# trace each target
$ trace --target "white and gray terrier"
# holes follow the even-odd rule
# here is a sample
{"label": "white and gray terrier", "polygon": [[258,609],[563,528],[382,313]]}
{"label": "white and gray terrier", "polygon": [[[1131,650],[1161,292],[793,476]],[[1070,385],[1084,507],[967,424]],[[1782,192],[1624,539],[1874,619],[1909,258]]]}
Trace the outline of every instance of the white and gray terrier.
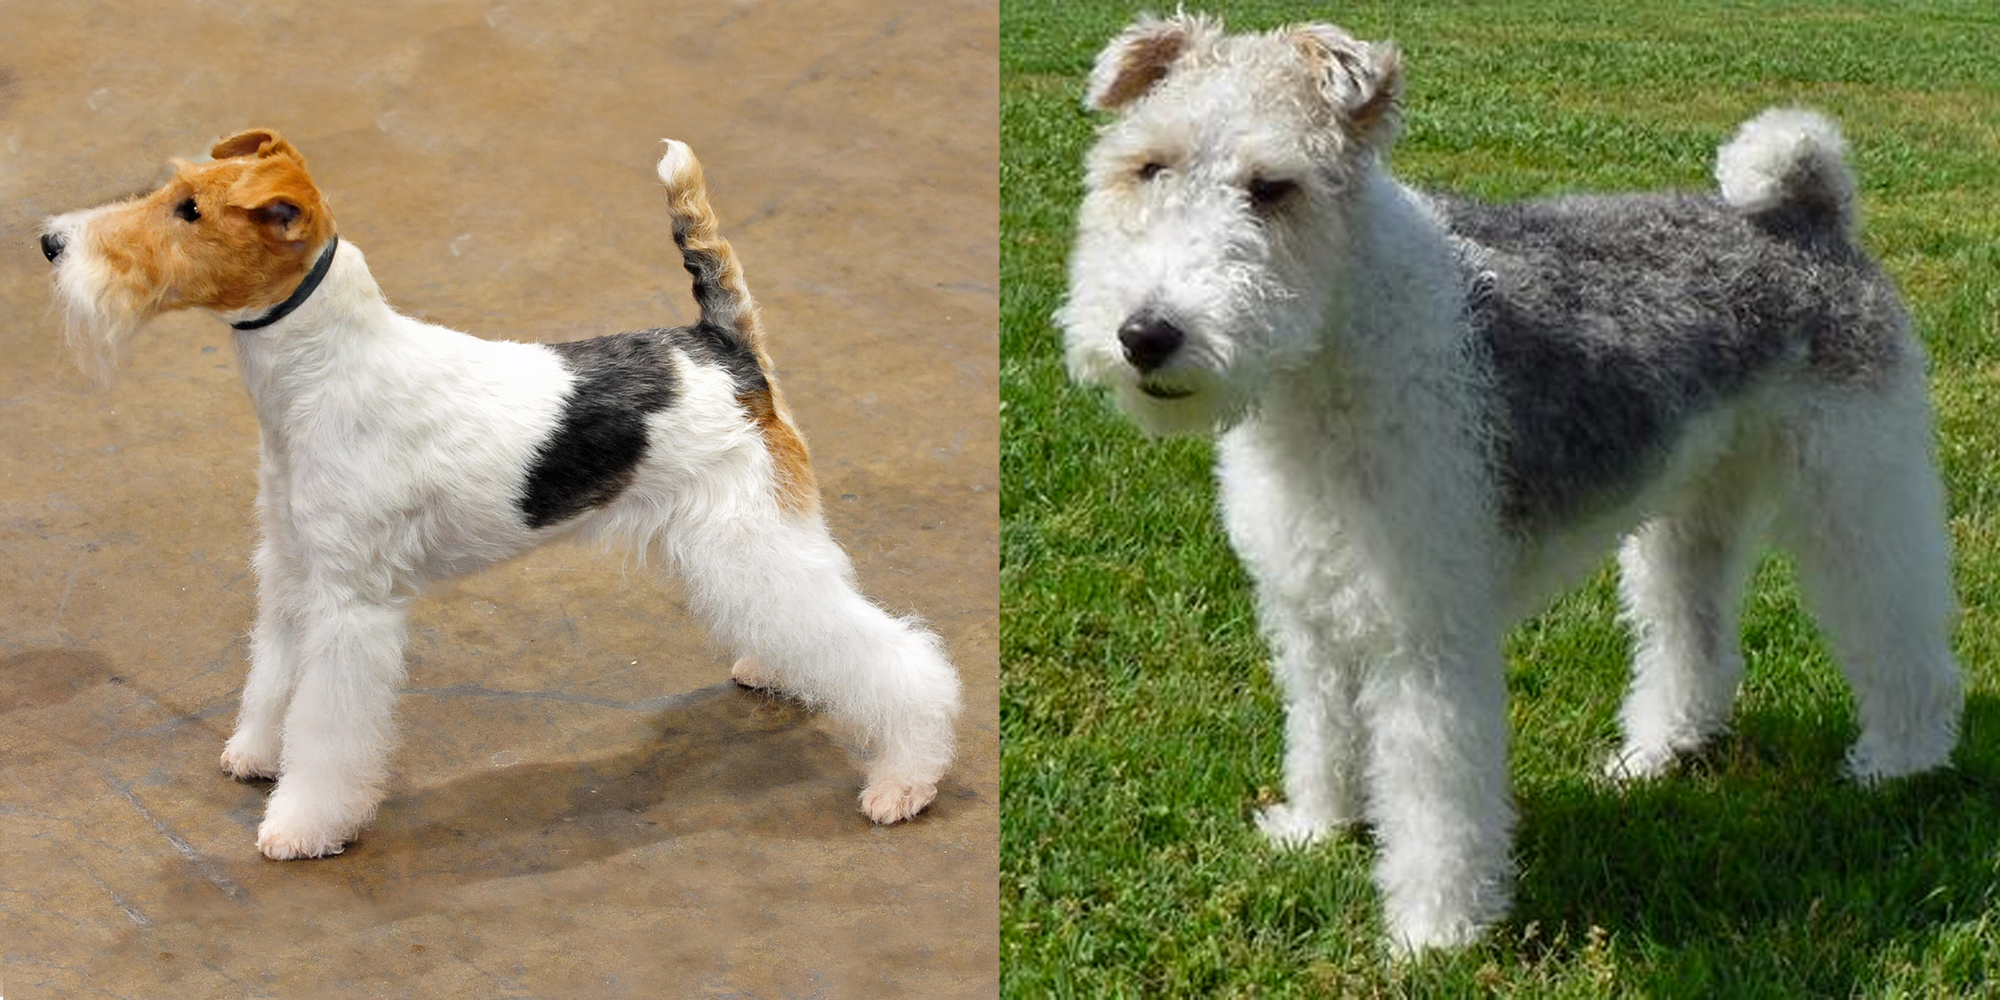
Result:
{"label": "white and gray terrier", "polygon": [[201,307],[229,322],[261,429],[259,610],[237,728],[221,757],[236,778],[278,778],[257,837],[260,850],[274,860],[337,854],[369,820],[383,796],[409,597],[430,580],[467,573],[558,537],[619,538],[660,557],[685,583],[690,605],[739,659],[737,680],[795,695],[856,729],[872,753],[860,808],[880,824],[905,820],[927,806],[951,758],[960,684],[936,637],[916,623],[891,617],[857,592],[850,561],[827,532],[805,446],[781,399],[739,260],[718,231],[699,164],[685,144],[670,141],[658,168],[701,316],[697,324],[552,345],[487,341],[393,312],[356,246],[337,237],[333,217],[297,150],[272,130],[251,130],[220,140],[207,163],[178,162],[173,180],[149,195],[48,220],[41,238],[73,343],[105,369],[127,335],[162,311]]}
{"label": "white and gray terrier", "polygon": [[1395,180],[1385,165],[1397,118],[1399,55],[1319,23],[1233,36],[1204,16],[1140,19],[1102,51],[1088,80],[1087,106],[1115,113],[1089,154],[1068,297],[1057,316],[1076,378],[1110,386],[1124,409],[1149,432],[1219,434],[1218,478],[1229,537],[1252,577],[1286,708],[1285,796],[1258,819],[1273,841],[1301,845],[1356,821],[1372,824],[1380,846],[1376,872],[1392,943],[1403,950],[1465,945],[1507,910],[1511,882],[1504,632],[1619,544],[1623,600],[1637,643],[1613,777],[1654,776],[1725,728],[1742,672],[1737,607],[1766,529],[1786,547],[1858,704],[1861,731],[1845,769],[1864,783],[1945,766],[1955,742],[1962,688],[1948,640],[1955,610],[1923,355],[1894,286],[1856,241],[1856,192],[1836,127],[1812,112],[1775,109],[1747,123],[1718,156],[1719,192],[1566,197],[1503,206],[1421,193]]}

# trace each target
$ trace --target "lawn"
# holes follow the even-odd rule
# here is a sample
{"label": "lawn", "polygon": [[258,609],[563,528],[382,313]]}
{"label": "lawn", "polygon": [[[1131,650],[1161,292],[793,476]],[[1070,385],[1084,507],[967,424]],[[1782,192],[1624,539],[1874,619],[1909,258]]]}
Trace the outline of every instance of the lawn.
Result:
{"label": "lawn", "polygon": [[1609,570],[1513,634],[1508,644],[1519,881],[1513,916],[1470,952],[1396,964],[1384,952],[1365,834],[1290,853],[1265,845],[1250,818],[1279,785],[1281,718],[1244,580],[1216,518],[1206,442],[1144,440],[1099,394],[1067,384],[1051,314],[1059,300],[1082,156],[1096,122],[1078,103],[1089,61],[1137,7],[1052,0],[1005,0],[1002,21],[1003,986],[1009,996],[1227,995],[1828,996],[2000,995],[2000,409],[2000,13],[1990,3],[1793,5],[1752,3],[1355,3],[1334,11],[1291,5],[1213,5],[1237,29],[1329,16],[1363,38],[1395,38],[1405,54],[1404,128],[1394,166],[1408,182],[1502,199],[1581,190],[1709,186],[1715,146],[1768,104],[1812,104],[1843,122],[1863,187],[1864,239],[1906,291],[1931,351],[1963,616],[1955,645],[1970,677],[1964,736],[1953,771],[1864,792],[1837,777],[1842,751],[1854,733],[1851,702],[1798,600],[1789,569],[1775,558],[1761,568],[1744,619],[1748,673],[1731,736],[1674,776],[1621,791],[1593,778],[1612,746],[1627,657]]}

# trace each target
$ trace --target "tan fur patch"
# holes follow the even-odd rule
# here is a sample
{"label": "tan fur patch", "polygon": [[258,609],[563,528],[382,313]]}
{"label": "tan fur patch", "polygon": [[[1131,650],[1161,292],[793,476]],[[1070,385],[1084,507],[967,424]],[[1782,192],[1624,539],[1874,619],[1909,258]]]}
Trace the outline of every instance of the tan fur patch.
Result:
{"label": "tan fur patch", "polygon": [[[750,414],[762,433],[774,464],[781,508],[796,512],[813,513],[819,509],[820,500],[807,446],[803,437],[796,429],[784,407],[774,381],[769,390],[741,395],[738,400]],[[771,379],[767,367],[766,378]]]}
{"label": "tan fur patch", "polygon": [[1360,42],[1334,26],[1322,24],[1304,24],[1285,29],[1311,66],[1331,110],[1340,116],[1340,125],[1350,134],[1363,141],[1382,138],[1384,131],[1394,125],[1401,85],[1400,53],[1393,44]]}
{"label": "tan fur patch", "polygon": [[1119,70],[1103,93],[1098,96],[1098,106],[1107,109],[1119,107],[1141,96],[1164,76],[1185,45],[1187,35],[1177,30],[1137,38],[1125,51]]}
{"label": "tan fur patch", "polygon": [[1144,17],[1110,43],[1098,57],[1087,84],[1086,105],[1099,111],[1115,111],[1143,96],[1168,74],[1179,59],[1201,38],[1212,35],[1217,26],[1203,16],[1181,13],[1162,21]]}
{"label": "tan fur patch", "polygon": [[184,308],[201,307],[223,312],[274,305],[287,297],[309,270],[314,254],[334,232],[332,215],[295,149],[268,129],[231,136],[216,145],[217,161],[203,165],[177,160],[175,177],[155,192],[112,207],[93,220],[83,235],[104,264],[116,293],[137,319]]}
{"label": "tan fur patch", "polygon": [[[712,272],[692,263],[689,270],[704,270],[696,276],[696,295],[705,319],[734,331],[748,344],[768,389],[739,395],[738,402],[748,411],[761,433],[774,462],[780,506],[804,514],[818,511],[820,502],[807,446],[784,405],[765,343],[759,310],[745,280],[741,263],[729,242],[721,236],[718,221],[709,201],[703,169],[691,155],[667,188],[669,209],[676,221],[676,239],[686,259],[714,261]],[[725,297],[703,297],[702,284],[711,282]]]}

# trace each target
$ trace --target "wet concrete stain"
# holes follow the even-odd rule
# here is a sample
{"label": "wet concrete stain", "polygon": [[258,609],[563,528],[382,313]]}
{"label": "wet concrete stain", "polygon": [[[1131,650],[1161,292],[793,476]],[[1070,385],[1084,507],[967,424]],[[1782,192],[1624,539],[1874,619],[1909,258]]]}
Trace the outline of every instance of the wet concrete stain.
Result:
{"label": "wet concrete stain", "polygon": [[109,662],[101,655],[88,650],[60,649],[42,649],[0,657],[0,715],[44,707],[67,701],[84,691],[102,684],[115,682]]}

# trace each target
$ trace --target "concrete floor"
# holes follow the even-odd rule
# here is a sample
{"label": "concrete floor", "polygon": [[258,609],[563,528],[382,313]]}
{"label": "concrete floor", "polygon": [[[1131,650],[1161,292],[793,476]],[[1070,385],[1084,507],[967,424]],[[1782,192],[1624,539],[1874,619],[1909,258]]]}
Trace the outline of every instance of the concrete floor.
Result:
{"label": "concrete floor", "polygon": [[[0,996],[38,997],[368,997],[979,996],[997,992],[997,15],[993,2],[776,1],[698,3],[154,3],[7,4],[0,39],[0,844]],[[413,315],[486,335],[560,341],[693,317],[652,170],[660,136],[687,139],[705,162],[724,229],[745,260],[792,406],[811,440],[831,520],[871,596],[935,623],[967,682],[961,758],[933,807],[912,824],[876,829],[854,807],[860,776],[839,736],[801,710],[729,686],[726,662],[687,621],[673,587],[592,550],[560,546],[434,589],[415,604],[391,795],[375,825],[341,857],[312,862],[265,862],[252,844],[268,785],[231,782],[216,767],[242,682],[253,602],[255,428],[223,324],[180,313],[139,334],[114,388],[93,389],[64,355],[34,234],[40,217],[152,187],[170,156],[200,156],[216,136],[250,126],[276,127],[296,144],[393,303]]]}

